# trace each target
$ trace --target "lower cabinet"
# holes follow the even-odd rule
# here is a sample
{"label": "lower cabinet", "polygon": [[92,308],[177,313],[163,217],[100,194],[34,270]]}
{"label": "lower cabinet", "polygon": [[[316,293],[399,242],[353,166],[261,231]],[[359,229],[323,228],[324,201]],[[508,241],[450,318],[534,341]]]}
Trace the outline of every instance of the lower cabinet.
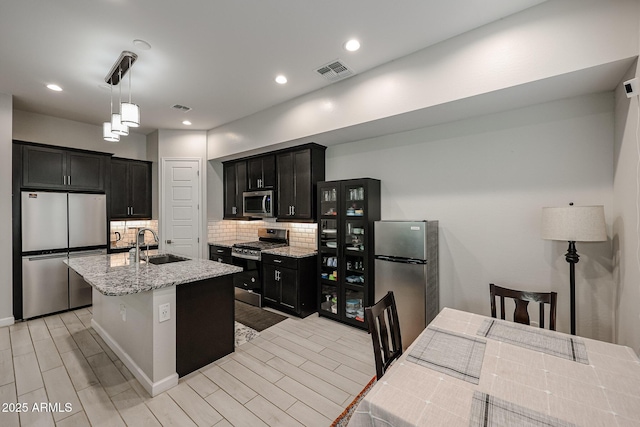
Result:
{"label": "lower cabinet", "polygon": [[176,372],[182,377],[213,362],[230,353],[234,352],[235,344],[235,329],[234,325],[235,315],[233,275],[225,275],[195,282],[182,284],[176,287]]}
{"label": "lower cabinet", "polygon": [[315,257],[297,258],[267,254],[262,254],[263,284],[263,301],[265,305],[303,318],[317,311],[317,286],[315,278],[316,262]]}
{"label": "lower cabinet", "polygon": [[233,264],[233,259],[231,253],[231,249],[230,247],[214,245],[209,243],[209,260],[216,261],[222,263],[229,264]]}

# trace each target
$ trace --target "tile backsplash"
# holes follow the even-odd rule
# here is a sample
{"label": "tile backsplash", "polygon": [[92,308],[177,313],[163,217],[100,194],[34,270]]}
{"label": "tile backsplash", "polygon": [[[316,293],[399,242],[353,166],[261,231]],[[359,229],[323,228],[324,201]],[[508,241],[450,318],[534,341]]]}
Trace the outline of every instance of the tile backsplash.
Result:
{"label": "tile backsplash", "polygon": [[316,238],[317,224],[313,223],[281,223],[273,221],[234,221],[217,220],[208,222],[208,240],[211,242],[229,240],[248,241],[257,240],[257,232],[258,228],[277,228],[289,230],[289,245],[294,246],[312,249],[317,249]]}
{"label": "tile backsplash", "polygon": [[[117,242],[116,246],[128,246],[133,243],[135,243],[136,233],[139,228],[145,227],[153,229],[158,234],[158,220],[141,220],[135,221],[131,221],[110,221],[110,241],[112,246],[117,237],[115,233],[117,232],[121,234],[121,239]],[[147,231],[145,234],[145,244],[153,244],[155,243],[153,235]]]}

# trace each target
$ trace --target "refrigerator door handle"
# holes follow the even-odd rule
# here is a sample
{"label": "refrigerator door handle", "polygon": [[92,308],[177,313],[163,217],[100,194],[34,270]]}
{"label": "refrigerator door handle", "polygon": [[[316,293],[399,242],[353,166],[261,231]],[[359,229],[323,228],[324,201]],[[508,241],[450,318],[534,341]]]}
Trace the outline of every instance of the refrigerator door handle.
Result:
{"label": "refrigerator door handle", "polygon": [[65,251],[64,253],[48,254],[40,255],[26,256],[22,258],[31,261],[37,261],[41,260],[63,258],[67,258],[67,254]]}

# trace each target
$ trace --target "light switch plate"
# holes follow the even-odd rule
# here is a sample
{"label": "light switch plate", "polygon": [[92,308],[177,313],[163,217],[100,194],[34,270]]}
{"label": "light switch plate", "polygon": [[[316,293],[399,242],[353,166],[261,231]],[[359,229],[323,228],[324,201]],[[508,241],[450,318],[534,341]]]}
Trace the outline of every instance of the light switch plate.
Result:
{"label": "light switch plate", "polygon": [[159,307],[159,322],[163,322],[168,320],[171,318],[170,309],[170,303],[164,303],[166,304],[161,304]]}

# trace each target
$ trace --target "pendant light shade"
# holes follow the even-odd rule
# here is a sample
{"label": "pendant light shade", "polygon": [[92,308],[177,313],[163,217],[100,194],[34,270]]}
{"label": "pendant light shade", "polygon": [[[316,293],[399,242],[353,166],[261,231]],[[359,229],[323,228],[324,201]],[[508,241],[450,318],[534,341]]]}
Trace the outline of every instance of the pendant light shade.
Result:
{"label": "pendant light shade", "polygon": [[[138,105],[131,102],[131,67],[138,57],[135,53],[124,50],[105,78],[105,82],[110,85],[111,95],[111,121],[103,124],[103,138],[108,141],[119,141],[120,136],[125,136],[129,134],[129,127],[140,127],[140,109]],[[122,102],[122,88],[120,84],[127,71],[129,71],[129,97],[128,102]],[[120,108],[119,112],[113,112],[113,86],[118,85],[118,101]]]}
{"label": "pendant light shade", "polygon": [[129,135],[128,127],[121,122],[121,115],[117,113],[113,113],[112,116],[111,122],[111,126],[112,132],[118,135],[125,136]]}
{"label": "pendant light shade", "polygon": [[104,122],[103,125],[103,138],[105,141],[112,142],[117,142],[120,140],[120,136],[116,134],[113,133],[111,127],[111,122]]}
{"label": "pendant light shade", "polygon": [[130,102],[124,102],[120,104],[121,119],[121,123],[129,127],[140,127],[140,110],[138,105]]}

